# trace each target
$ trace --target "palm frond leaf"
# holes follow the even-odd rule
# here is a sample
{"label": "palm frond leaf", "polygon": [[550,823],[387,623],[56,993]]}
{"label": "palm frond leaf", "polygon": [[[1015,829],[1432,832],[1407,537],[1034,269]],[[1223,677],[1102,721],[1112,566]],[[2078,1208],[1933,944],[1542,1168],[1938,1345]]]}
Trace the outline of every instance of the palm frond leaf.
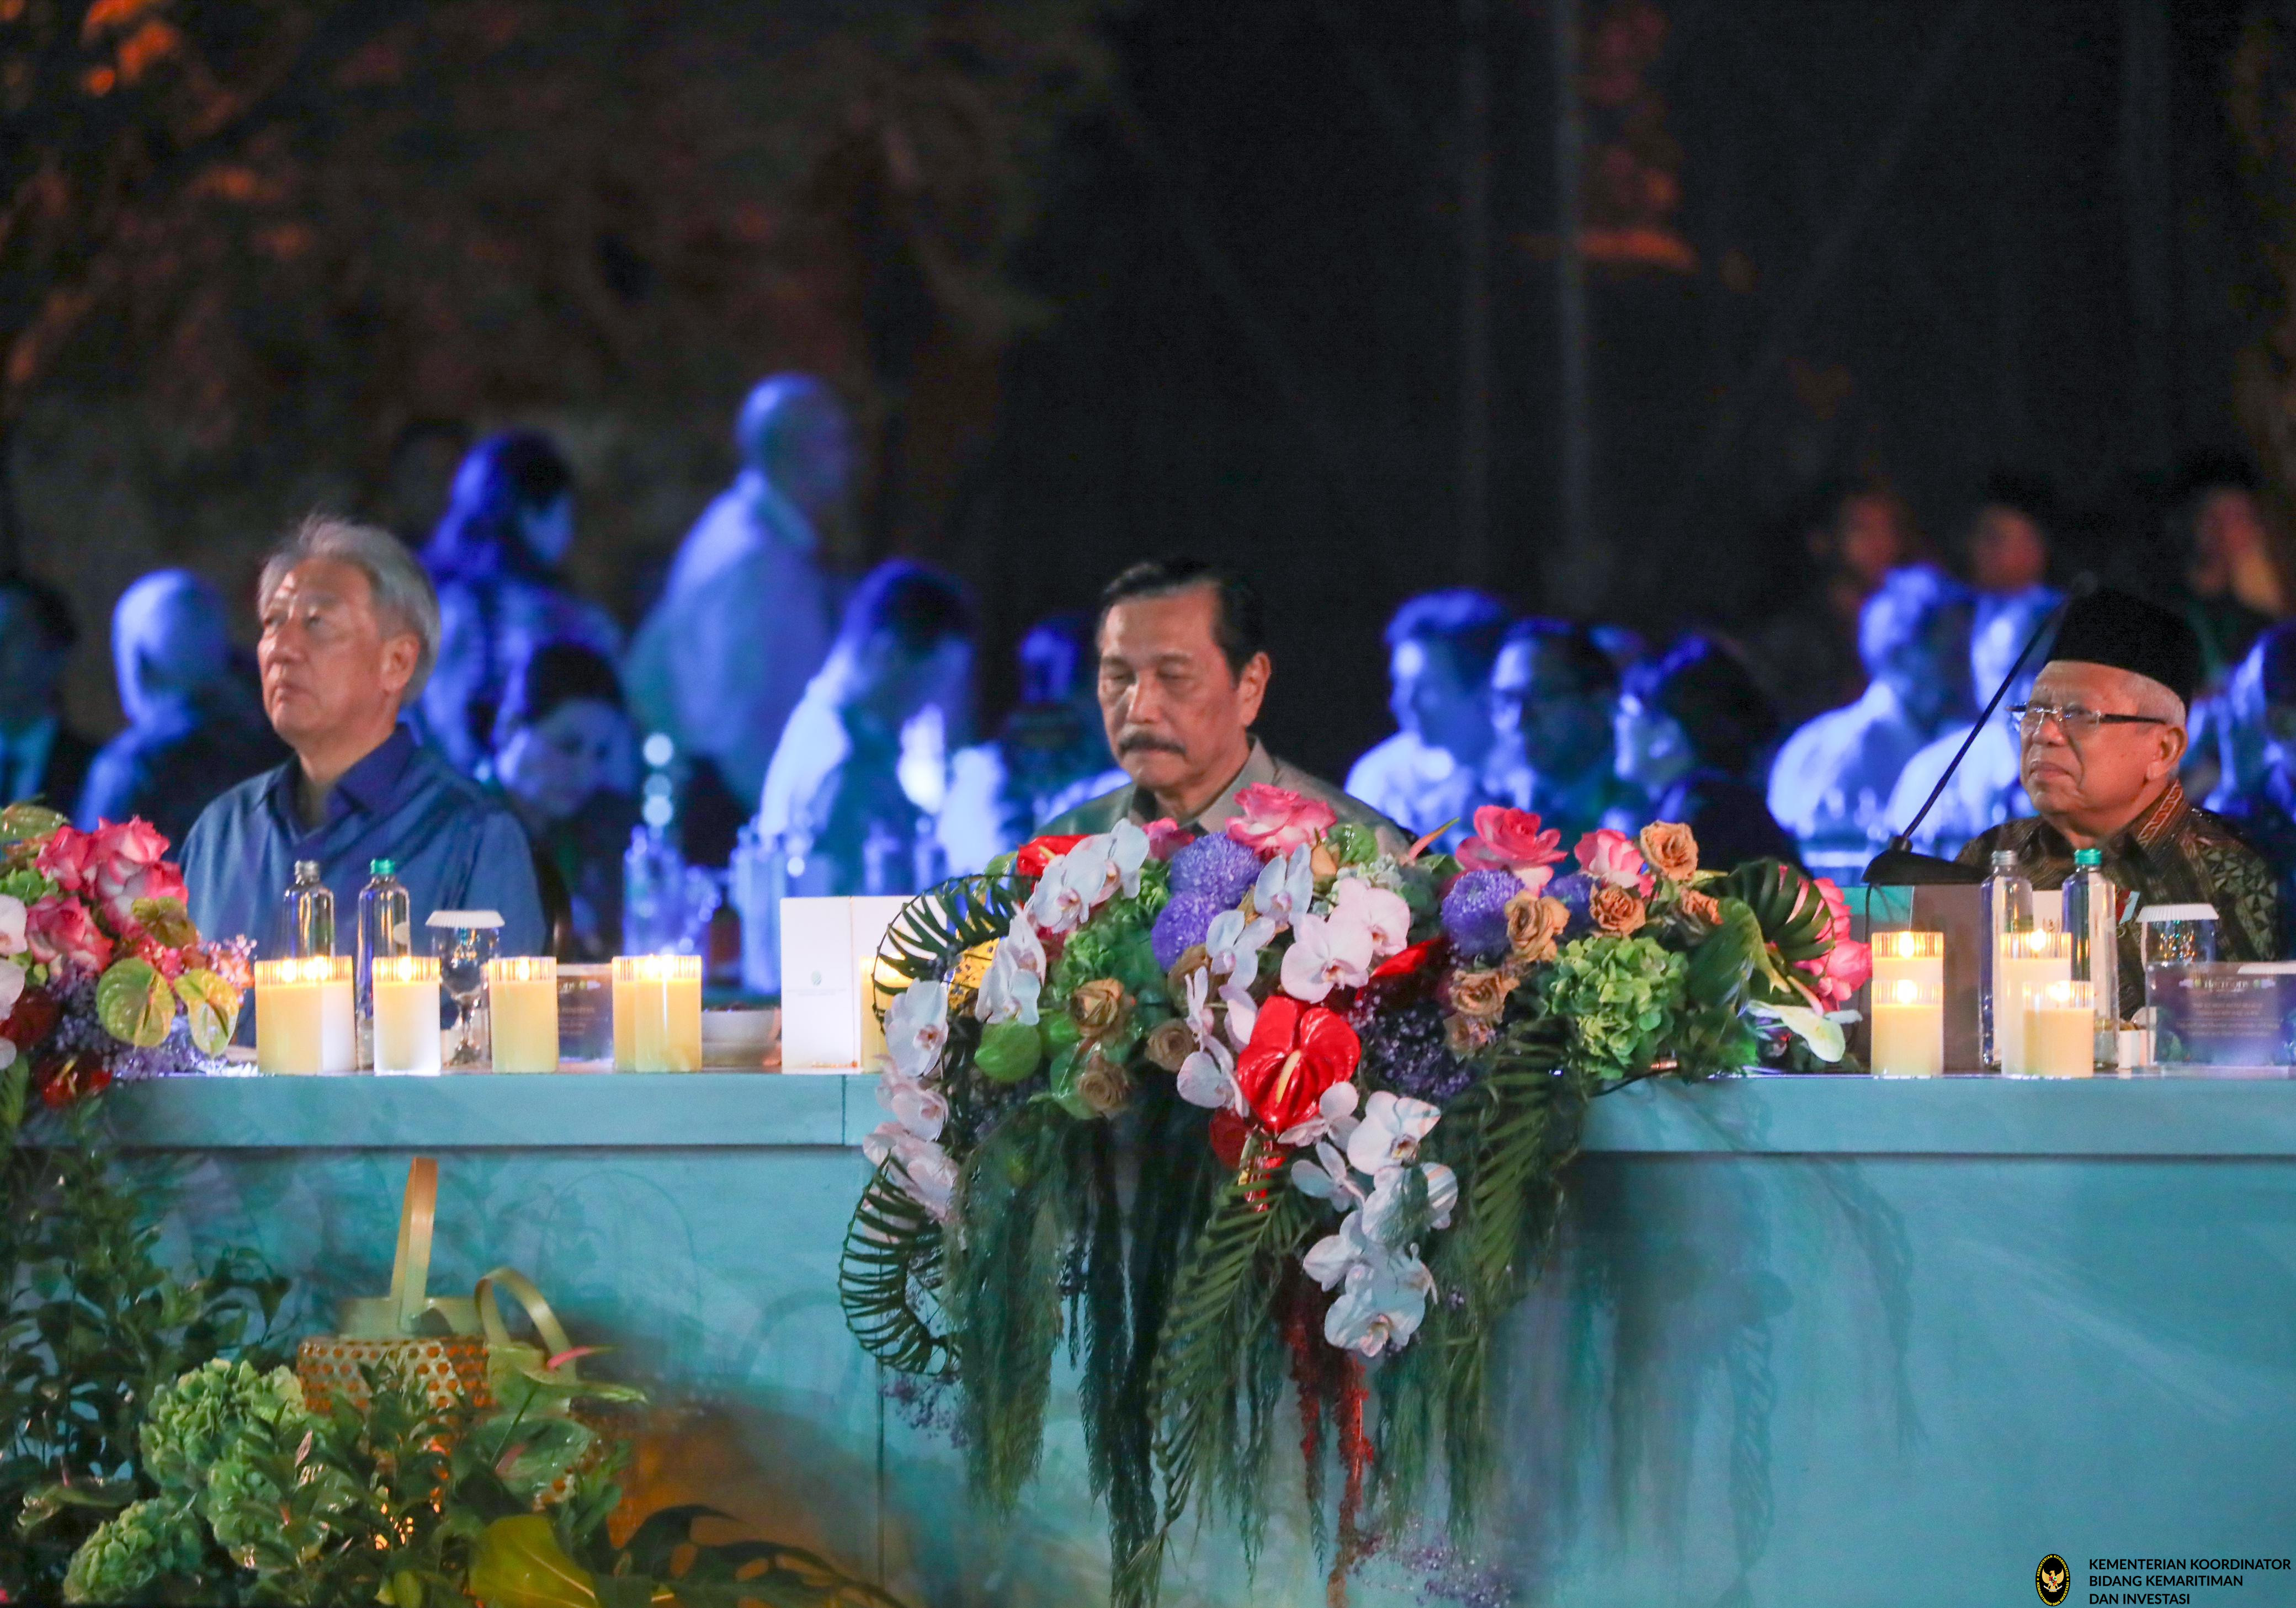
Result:
{"label": "palm frond leaf", "polygon": [[889,1175],[890,1161],[877,1170],[858,1203],[848,1229],[839,1268],[840,1300],[851,1333],[869,1354],[898,1371],[915,1374],[945,1374],[954,1364],[954,1350],[942,1327],[943,1242],[939,1227]]}
{"label": "palm frond leaf", "polygon": [[1029,895],[1032,882],[1017,875],[980,875],[953,878],[910,899],[891,923],[880,950],[881,961],[911,981],[948,975],[966,950],[1003,937]]}

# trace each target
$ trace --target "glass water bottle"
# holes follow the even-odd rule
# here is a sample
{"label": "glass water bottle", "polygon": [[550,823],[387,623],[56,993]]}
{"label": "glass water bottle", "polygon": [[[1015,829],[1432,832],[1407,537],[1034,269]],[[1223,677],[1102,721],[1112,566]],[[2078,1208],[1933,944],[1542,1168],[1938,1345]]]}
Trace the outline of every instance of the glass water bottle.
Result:
{"label": "glass water bottle", "polygon": [[2101,849],[2085,849],[2075,850],[2075,870],[2063,887],[2063,924],[2070,944],[2072,980],[2094,984],[2095,1009],[2095,1066],[2103,1070],[2117,1067],[2120,1007],[2118,980],[2118,889],[2103,873]]}
{"label": "glass water bottle", "polygon": [[291,958],[332,957],[335,952],[334,907],[332,893],[321,880],[322,867],[318,862],[297,861],[294,866],[294,880],[283,897],[287,951]]}
{"label": "glass water bottle", "polygon": [[1998,850],[1992,855],[1989,873],[1980,890],[1988,939],[1980,956],[1980,1058],[1988,1071],[2001,1071],[2002,1053],[1997,1032],[1997,1013],[2020,1010],[2020,1000],[1997,1001],[1997,984],[2005,940],[2034,928],[2032,883],[2018,870],[2014,853]]}
{"label": "glass water bottle", "polygon": [[371,878],[358,898],[355,985],[355,1005],[361,1067],[372,1067],[373,1005],[372,970],[374,960],[411,955],[411,900],[406,887],[397,879],[395,861],[380,857],[370,863]]}

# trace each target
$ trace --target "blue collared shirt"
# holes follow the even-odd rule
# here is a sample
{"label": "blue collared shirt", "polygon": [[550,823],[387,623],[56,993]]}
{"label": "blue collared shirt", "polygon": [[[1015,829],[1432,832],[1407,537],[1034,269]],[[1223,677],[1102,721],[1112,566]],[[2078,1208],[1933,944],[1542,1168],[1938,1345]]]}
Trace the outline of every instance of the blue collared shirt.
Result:
{"label": "blue collared shirt", "polygon": [[439,909],[494,909],[504,918],[497,952],[509,956],[546,953],[546,936],[526,835],[514,816],[400,726],[384,743],[348,769],[327,796],[324,823],[306,832],[295,805],[299,772],[294,760],[234,786],[210,803],[193,826],[181,853],[191,914],[203,936],[252,936],[264,956],[283,953],[283,898],[298,860],[317,861],[335,905],[336,954],[354,954],[358,894],[370,878],[370,861],[390,857],[410,896],[413,923],[419,932],[429,915]]}

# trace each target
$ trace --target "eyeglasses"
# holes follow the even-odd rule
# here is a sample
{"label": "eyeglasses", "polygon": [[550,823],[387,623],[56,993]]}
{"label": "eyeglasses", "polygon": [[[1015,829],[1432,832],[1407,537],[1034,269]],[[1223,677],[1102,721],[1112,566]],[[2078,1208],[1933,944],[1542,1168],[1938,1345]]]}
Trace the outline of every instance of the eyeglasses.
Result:
{"label": "eyeglasses", "polygon": [[2079,705],[2059,706],[2039,703],[2012,704],[2009,710],[2022,734],[2029,736],[2038,734],[2047,722],[2054,721],[2070,740],[2079,741],[2094,735],[2103,726],[2168,725],[2172,723],[2161,718],[2101,713]]}

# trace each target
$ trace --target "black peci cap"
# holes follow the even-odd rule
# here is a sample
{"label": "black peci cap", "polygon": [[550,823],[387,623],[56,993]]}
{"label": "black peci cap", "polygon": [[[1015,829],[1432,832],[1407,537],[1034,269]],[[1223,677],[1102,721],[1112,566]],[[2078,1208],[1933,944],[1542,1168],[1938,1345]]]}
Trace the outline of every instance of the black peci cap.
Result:
{"label": "black peci cap", "polygon": [[2070,603],[2048,659],[2100,664],[2148,677],[2169,688],[2189,706],[2202,680],[2202,659],[2200,640],[2191,625],[2178,614],[2125,591],[2103,587]]}

